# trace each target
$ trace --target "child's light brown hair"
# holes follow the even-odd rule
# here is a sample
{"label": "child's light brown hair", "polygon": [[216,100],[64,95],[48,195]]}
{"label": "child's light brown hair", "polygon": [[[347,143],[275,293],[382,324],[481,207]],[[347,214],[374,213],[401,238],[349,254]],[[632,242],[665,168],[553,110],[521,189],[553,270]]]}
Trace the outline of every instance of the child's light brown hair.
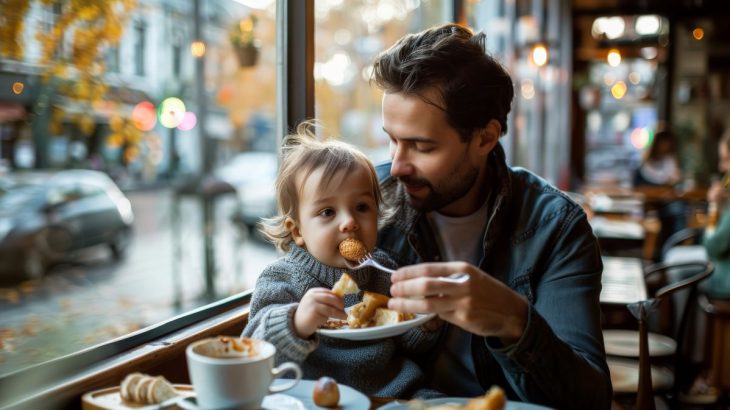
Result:
{"label": "child's light brown hair", "polygon": [[[350,144],[332,138],[318,139],[312,130],[317,124],[309,121],[298,125],[295,133],[287,136],[282,143],[282,157],[276,182],[276,194],[278,206],[278,215],[271,218],[263,219],[259,225],[261,233],[281,251],[287,252],[293,240],[291,233],[285,226],[285,222],[288,217],[298,221],[297,214],[302,187],[311,174],[318,169],[323,169],[323,180],[319,182],[320,186],[324,187],[343,176],[361,166],[368,170],[372,184],[372,188],[378,209],[380,212],[383,202],[378,183],[377,175],[371,162],[366,155]],[[301,186],[297,186],[297,179],[298,175],[302,175]]]}

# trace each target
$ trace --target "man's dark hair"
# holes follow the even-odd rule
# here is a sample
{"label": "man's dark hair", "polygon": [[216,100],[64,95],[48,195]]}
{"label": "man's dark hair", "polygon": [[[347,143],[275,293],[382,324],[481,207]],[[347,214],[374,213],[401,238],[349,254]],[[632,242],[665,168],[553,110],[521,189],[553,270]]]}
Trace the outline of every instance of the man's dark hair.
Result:
{"label": "man's dark hair", "polygon": [[[406,35],[390,48],[379,54],[374,62],[372,80],[386,92],[418,96],[426,102],[446,112],[449,124],[458,131],[464,141],[470,140],[474,131],[484,128],[491,119],[499,121],[503,133],[507,132],[507,116],[510,111],[514,92],[512,80],[502,65],[486,52],[485,45],[486,35],[482,33],[474,34],[467,28],[454,24],[446,24],[425,30],[419,33]],[[441,94],[441,101],[429,101],[423,94],[434,87]]]}

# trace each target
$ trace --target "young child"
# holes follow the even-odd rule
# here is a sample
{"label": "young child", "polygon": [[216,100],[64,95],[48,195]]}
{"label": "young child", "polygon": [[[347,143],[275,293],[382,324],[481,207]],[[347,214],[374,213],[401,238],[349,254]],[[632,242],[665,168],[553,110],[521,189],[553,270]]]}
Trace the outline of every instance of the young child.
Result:
{"label": "young child", "polygon": [[[262,231],[285,255],[265,269],[257,280],[252,299],[249,321],[242,335],[267,340],[277,347],[276,362],[291,361],[299,363],[307,380],[327,376],[370,395],[409,398],[421,387],[422,371],[407,355],[422,353],[436,341],[436,332],[428,333],[417,327],[398,337],[365,341],[350,341],[322,336],[315,331],[331,317],[346,319],[344,308],[358,302],[360,295],[347,295],[343,300],[330,290],[346,270],[361,290],[389,294],[390,282],[389,274],[370,268],[353,271],[346,268],[345,261],[338,251],[339,243],[348,238],[356,238],[372,251],[376,242],[378,217],[382,203],[377,178],[373,166],[366,156],[350,145],[334,140],[318,141],[306,128],[310,123],[299,125],[296,135],[289,135],[282,146],[283,158],[276,184],[279,215],[264,222]],[[394,263],[382,251],[374,250],[372,255],[381,263],[393,267]]]}

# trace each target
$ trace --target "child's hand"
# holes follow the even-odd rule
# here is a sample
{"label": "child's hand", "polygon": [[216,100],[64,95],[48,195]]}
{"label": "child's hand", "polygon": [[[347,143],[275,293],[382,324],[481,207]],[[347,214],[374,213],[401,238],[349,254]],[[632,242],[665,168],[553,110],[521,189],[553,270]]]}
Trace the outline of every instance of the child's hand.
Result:
{"label": "child's hand", "polygon": [[342,319],[348,318],[344,311],[344,301],[331,292],[331,290],[324,288],[312,288],[305,293],[294,314],[294,330],[298,336],[305,339],[314,334],[318,327],[326,322],[330,317]]}

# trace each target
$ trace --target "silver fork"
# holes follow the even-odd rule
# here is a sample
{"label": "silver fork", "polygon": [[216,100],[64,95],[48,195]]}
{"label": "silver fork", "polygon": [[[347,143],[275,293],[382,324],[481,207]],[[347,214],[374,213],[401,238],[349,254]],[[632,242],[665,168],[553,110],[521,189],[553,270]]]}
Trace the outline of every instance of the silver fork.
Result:
{"label": "silver fork", "polygon": [[380,270],[391,274],[395,273],[395,270],[386,267],[382,265],[375,260],[370,252],[367,252],[364,257],[359,259],[358,264],[354,264],[350,261],[346,259],[345,263],[349,269],[354,270],[358,270],[370,266]]}
{"label": "silver fork", "polygon": [[[359,259],[358,264],[354,264],[348,260],[345,260],[345,263],[350,270],[358,270],[368,266],[370,266],[382,271],[392,274],[394,274],[395,270],[386,267],[377,262],[372,256],[371,252],[367,252],[364,257]],[[455,273],[448,276],[438,277],[437,279],[441,281],[453,283],[463,283],[469,280],[470,276],[466,273]]]}

